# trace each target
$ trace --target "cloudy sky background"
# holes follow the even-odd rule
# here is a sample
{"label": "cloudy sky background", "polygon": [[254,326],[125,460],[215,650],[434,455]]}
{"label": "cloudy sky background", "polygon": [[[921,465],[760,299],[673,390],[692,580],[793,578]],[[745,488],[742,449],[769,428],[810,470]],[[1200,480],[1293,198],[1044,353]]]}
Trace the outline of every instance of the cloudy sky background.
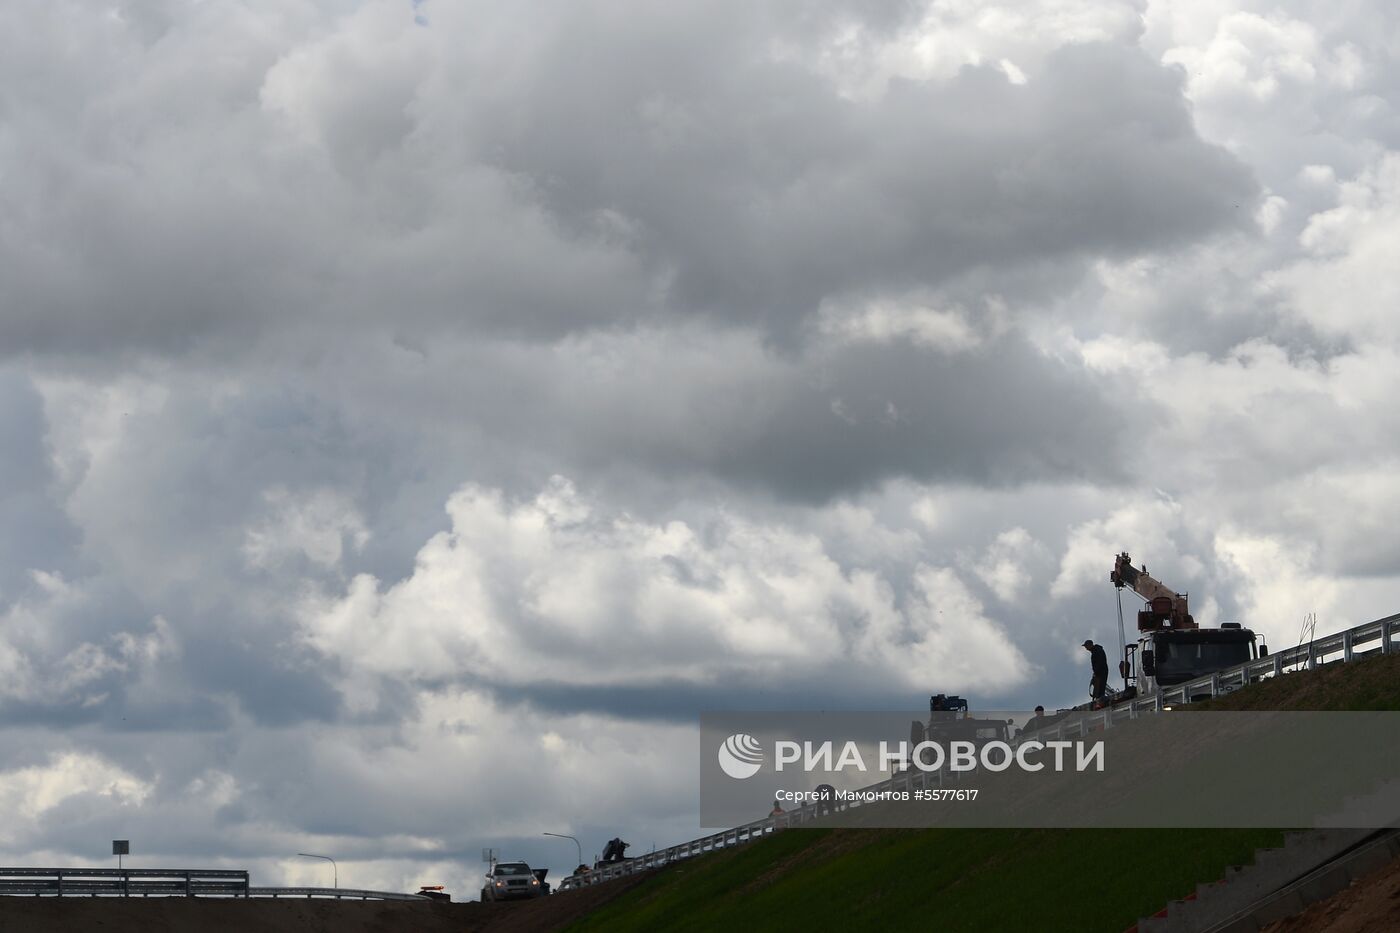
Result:
{"label": "cloudy sky background", "polygon": [[1079,641],[1116,635],[1111,558],[1123,548],[1192,598],[1198,620],[1242,619],[1283,648],[1312,611],[1324,633],[1400,607],[1399,473],[1400,125],[1400,15],[1381,2],[933,2],[452,2],[448,0],[20,0],[0,6],[0,796],[0,857],[13,864],[104,862],[110,838],[131,837],[135,863],[248,866],[259,883],[324,883],[324,865],[291,857],[300,850],[336,855],[347,886],[472,888],[483,845],[567,870],[573,849],[540,831],[578,833],[589,856],[619,832],[639,850],[696,836],[695,714],[703,708],[914,708],[940,690],[1004,708],[1079,702],[1088,676]]}

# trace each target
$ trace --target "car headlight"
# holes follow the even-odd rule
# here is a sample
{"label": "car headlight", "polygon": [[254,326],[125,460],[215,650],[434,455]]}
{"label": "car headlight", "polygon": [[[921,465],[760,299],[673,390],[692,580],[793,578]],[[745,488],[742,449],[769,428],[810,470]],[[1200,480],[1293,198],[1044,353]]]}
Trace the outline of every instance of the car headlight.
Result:
{"label": "car headlight", "polygon": [[538,879],[532,879],[531,883],[534,885],[538,886],[540,882],[539,881]]}

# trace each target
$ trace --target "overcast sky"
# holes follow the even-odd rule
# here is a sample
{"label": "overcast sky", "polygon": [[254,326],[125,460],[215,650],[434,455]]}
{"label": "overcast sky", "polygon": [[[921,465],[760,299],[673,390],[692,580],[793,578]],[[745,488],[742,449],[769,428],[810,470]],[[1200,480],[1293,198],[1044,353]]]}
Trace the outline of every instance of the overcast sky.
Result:
{"label": "overcast sky", "polygon": [[1123,549],[1191,598],[1198,621],[1242,620],[1285,648],[1309,611],[1328,632],[1400,609],[1400,341],[1395,324],[1400,291],[1400,18],[1386,2],[712,0],[702,3],[373,0],[12,0],[0,6],[0,806],[0,857],[12,864],[103,864],[111,838],[131,838],[134,864],[247,866],[259,883],[326,883],[324,865],[292,857],[300,850],[335,855],[347,886],[473,890],[482,846],[567,871],[574,851],[541,831],[580,834],[588,858],[618,833],[640,850],[697,836],[696,714],[719,707],[920,709],[934,691],[1006,708],[1079,703],[1088,686],[1082,639],[1116,637],[1112,557]]}

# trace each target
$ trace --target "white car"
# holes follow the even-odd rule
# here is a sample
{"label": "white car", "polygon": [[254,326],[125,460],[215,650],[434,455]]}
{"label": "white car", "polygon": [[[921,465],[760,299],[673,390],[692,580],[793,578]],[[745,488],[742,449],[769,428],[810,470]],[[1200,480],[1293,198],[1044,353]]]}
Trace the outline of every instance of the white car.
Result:
{"label": "white car", "polygon": [[490,873],[486,874],[486,885],[482,888],[481,898],[482,902],[533,898],[543,896],[544,890],[541,881],[525,862],[498,862]]}

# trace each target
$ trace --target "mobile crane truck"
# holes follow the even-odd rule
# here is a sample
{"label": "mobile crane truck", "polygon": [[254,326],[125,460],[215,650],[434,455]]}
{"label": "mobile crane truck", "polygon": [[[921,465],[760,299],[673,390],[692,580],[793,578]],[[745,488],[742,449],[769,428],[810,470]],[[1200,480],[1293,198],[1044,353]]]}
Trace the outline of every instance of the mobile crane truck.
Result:
{"label": "mobile crane truck", "polygon": [[[1134,685],[1124,693],[1150,695],[1159,687],[1184,683],[1268,655],[1268,649],[1253,631],[1236,622],[1224,622],[1217,628],[1200,628],[1188,610],[1188,595],[1173,591],[1148,573],[1146,567],[1134,568],[1128,552],[1117,554],[1110,580],[1120,591],[1128,587],[1145,601],[1145,607],[1137,613],[1138,640],[1136,645],[1125,644],[1121,670],[1126,684]],[[1133,652],[1140,658],[1141,676],[1134,676]]]}

